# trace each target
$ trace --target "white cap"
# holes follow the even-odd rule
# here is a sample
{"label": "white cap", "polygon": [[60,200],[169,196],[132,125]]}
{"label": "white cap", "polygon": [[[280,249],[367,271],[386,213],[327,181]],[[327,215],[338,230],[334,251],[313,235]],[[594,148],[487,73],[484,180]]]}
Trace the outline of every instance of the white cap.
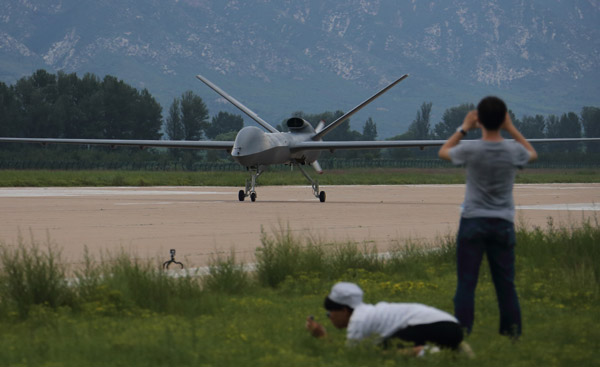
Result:
{"label": "white cap", "polygon": [[340,304],[348,306],[353,309],[358,305],[362,304],[363,292],[359,286],[353,283],[345,282],[340,282],[335,284],[332,288],[331,292],[328,297],[333,301]]}

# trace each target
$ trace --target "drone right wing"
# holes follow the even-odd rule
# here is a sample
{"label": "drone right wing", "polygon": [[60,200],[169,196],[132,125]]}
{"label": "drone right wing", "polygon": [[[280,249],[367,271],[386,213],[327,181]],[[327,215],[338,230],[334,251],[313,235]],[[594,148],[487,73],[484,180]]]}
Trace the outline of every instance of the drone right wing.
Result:
{"label": "drone right wing", "polygon": [[97,145],[114,147],[119,146],[124,146],[137,147],[141,149],[149,147],[179,148],[196,149],[204,149],[225,150],[229,152],[232,150],[234,141],[195,141],[151,140],[130,140],[108,139],[69,139],[47,138],[14,138],[0,137],[0,143],[36,143],[44,145],[51,144],[65,144],[88,145]]}
{"label": "drone right wing", "polygon": [[272,133],[280,132],[279,131],[257,115],[257,114],[248,108],[236,99],[224,91],[216,85],[201,75],[198,75],[195,77],[204,83],[216,92],[235,106],[255,121],[264,128]]}

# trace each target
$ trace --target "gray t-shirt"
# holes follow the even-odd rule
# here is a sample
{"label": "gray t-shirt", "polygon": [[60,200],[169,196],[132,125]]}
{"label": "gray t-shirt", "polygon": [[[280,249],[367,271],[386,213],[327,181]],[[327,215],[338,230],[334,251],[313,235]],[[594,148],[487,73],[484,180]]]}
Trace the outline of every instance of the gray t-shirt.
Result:
{"label": "gray t-shirt", "polygon": [[514,141],[505,141],[493,142],[481,140],[475,141],[464,141],[450,149],[449,153],[453,163],[457,165],[466,165],[467,173],[465,199],[463,205],[462,218],[468,218],[487,217],[504,219],[513,223],[514,219],[513,185],[517,167],[520,168],[529,161],[530,155],[524,146]]}

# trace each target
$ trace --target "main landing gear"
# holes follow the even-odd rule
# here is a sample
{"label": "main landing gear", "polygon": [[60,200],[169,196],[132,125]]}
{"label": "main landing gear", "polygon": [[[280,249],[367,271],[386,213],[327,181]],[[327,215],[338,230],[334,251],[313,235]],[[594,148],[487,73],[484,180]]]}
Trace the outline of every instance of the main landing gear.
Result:
{"label": "main landing gear", "polygon": [[313,191],[314,196],[318,198],[319,198],[320,202],[325,202],[326,198],[326,193],[323,191],[319,191],[319,184],[317,180],[313,180],[306,172],[302,167],[301,165],[298,165],[298,167],[307,180],[311,183]]}
{"label": "main landing gear", "polygon": [[[238,201],[244,201],[246,197],[250,197],[251,202],[255,202],[257,197],[256,190],[255,192],[257,179],[264,171],[263,166],[258,168],[250,168],[251,172],[252,170],[251,178],[247,179],[246,182],[245,189],[238,192]],[[325,202],[326,198],[326,193],[323,191],[319,191],[319,185],[318,181],[312,179],[306,172],[301,165],[297,165],[300,170],[310,183],[311,183],[314,196],[320,200],[320,202]]]}

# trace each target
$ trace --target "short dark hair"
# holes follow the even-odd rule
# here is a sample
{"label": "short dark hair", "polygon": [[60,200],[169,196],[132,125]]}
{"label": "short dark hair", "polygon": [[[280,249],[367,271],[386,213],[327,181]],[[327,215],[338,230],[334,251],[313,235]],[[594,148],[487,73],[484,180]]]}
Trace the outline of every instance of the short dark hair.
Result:
{"label": "short dark hair", "polygon": [[500,98],[493,96],[489,96],[482,99],[479,103],[477,107],[478,115],[478,119],[481,124],[488,130],[498,130],[504,121],[507,110],[506,104]]}
{"label": "short dark hair", "polygon": [[334,311],[341,310],[345,308],[350,309],[348,310],[353,311],[353,309],[349,306],[338,303],[332,300],[328,297],[326,297],[324,301],[324,308],[328,311]]}

